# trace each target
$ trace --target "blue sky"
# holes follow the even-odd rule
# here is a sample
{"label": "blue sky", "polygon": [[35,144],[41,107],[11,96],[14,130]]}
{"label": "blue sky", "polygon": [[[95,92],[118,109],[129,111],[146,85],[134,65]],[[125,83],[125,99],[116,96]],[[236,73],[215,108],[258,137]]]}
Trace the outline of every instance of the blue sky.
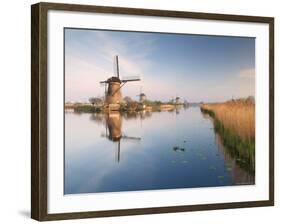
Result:
{"label": "blue sky", "polygon": [[167,101],[172,98],[178,96],[190,102],[214,102],[223,101],[233,98],[255,96],[255,38],[217,36],[149,33],[72,29],[65,29],[65,101],[77,101],[84,102],[93,96],[103,96],[104,88],[100,86],[99,81],[105,80],[114,74],[114,64],[113,60],[115,55],[119,55],[120,77],[139,75],[142,81],[127,83],[122,89],[122,95],[137,99],[136,95],[140,93],[140,86],[149,99]]}

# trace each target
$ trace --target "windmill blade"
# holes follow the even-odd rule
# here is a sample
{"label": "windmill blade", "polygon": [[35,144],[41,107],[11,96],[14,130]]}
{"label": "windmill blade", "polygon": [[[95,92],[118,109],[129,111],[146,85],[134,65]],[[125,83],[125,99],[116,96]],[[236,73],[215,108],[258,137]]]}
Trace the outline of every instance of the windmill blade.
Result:
{"label": "windmill blade", "polygon": [[100,85],[106,85],[108,83],[106,79],[105,81],[100,81]]}
{"label": "windmill blade", "polygon": [[121,142],[119,139],[117,149],[117,161],[119,164],[120,160],[121,152],[120,148],[121,146],[120,147]]}
{"label": "windmill blade", "polygon": [[142,80],[140,78],[140,76],[126,76],[128,77],[123,77],[121,80],[121,82],[138,81]]}
{"label": "windmill blade", "polygon": [[128,140],[137,141],[141,141],[141,138],[140,137],[136,137],[130,136],[122,135],[122,140]]}
{"label": "windmill blade", "polygon": [[119,78],[119,62],[118,55],[115,55],[114,58],[114,62],[113,66],[115,67],[113,67],[114,75]]}

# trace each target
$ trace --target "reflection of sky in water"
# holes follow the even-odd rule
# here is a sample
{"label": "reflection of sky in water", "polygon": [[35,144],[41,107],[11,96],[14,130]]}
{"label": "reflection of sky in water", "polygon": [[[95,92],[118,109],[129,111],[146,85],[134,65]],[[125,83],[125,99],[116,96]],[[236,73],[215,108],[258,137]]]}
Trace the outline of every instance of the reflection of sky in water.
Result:
{"label": "reflection of sky in water", "polygon": [[134,118],[122,117],[122,136],[141,137],[141,141],[121,138],[120,143],[120,162],[117,161],[118,143],[109,140],[106,136],[105,119],[100,115],[66,113],[65,120],[65,193],[82,193],[138,190],[161,189],[228,185],[252,183],[254,179],[236,165],[233,159],[226,155],[225,150],[217,143],[211,120],[203,118],[199,108],[190,108],[186,110],[181,109],[179,114],[172,112],[154,112],[149,116],[142,119],[138,116]]}

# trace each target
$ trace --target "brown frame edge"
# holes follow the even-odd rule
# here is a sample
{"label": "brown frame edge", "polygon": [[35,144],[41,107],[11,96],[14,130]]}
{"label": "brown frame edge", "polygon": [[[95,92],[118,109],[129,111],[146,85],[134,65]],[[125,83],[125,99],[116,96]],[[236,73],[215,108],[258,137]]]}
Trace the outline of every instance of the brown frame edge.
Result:
{"label": "brown frame edge", "polygon": [[[148,9],[110,7],[86,5],[49,3],[38,3],[31,6],[31,218],[40,221],[68,219],[74,219],[117,216],[134,215],[164,213],[211,210],[221,209],[272,206],[274,205],[274,18],[270,17],[265,17],[232,15],[192,12],[154,10]],[[269,127],[270,132],[269,135],[270,142],[269,143],[269,200],[227,203],[206,204],[202,205],[175,206],[116,210],[79,212],[71,213],[48,214],[47,207],[47,14],[48,10],[58,10],[105,13],[151,16],[204,19],[211,20],[219,20],[264,23],[269,24],[269,76],[270,101],[269,112],[270,116]]]}

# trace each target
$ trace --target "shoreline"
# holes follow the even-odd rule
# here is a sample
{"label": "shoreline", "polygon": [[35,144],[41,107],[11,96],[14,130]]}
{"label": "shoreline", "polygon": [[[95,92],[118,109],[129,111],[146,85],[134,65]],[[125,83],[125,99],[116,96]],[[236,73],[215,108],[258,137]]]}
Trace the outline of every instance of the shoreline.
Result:
{"label": "shoreline", "polygon": [[[71,106],[65,106],[64,108],[65,110],[69,109],[73,109],[75,112],[86,113],[100,113],[121,112],[128,112],[128,113],[144,111],[154,112],[165,111],[172,111],[178,109],[179,109],[185,106],[184,104],[167,104],[169,103],[158,104],[144,105],[146,104],[137,103],[139,104],[129,105],[116,105],[106,106],[102,105],[100,106],[96,106],[88,104],[75,105]],[[111,106],[114,109],[110,109]]]}
{"label": "shoreline", "polygon": [[[231,128],[226,128],[222,121],[218,119],[214,110],[208,108],[208,104],[207,104],[199,106],[202,113],[207,114],[212,118],[215,132],[218,133],[222,141],[223,145],[227,148],[231,155],[232,156],[237,158],[236,161],[239,165],[240,166],[250,172],[250,174],[255,175],[255,139],[252,138],[248,139],[244,139],[234,130],[229,129]],[[221,104],[225,104],[227,103],[223,103]]]}

